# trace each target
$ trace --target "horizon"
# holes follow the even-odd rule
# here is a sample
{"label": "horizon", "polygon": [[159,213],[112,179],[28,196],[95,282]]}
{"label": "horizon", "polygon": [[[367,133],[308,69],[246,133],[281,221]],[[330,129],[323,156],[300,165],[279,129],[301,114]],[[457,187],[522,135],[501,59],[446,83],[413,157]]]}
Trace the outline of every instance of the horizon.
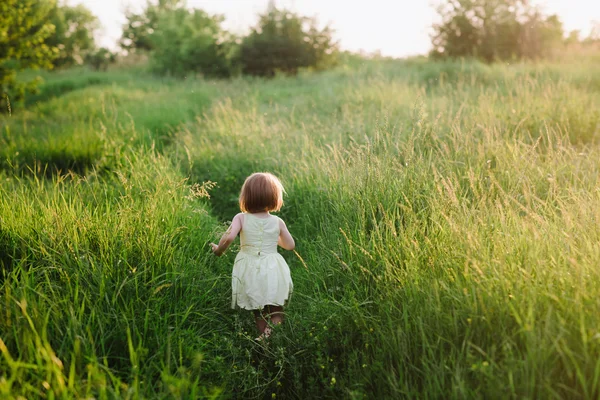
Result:
{"label": "horizon", "polygon": [[[430,36],[432,27],[438,17],[432,4],[440,1],[426,0],[416,3],[410,0],[399,0],[392,2],[385,0],[372,0],[368,2],[345,2],[343,13],[339,12],[340,2],[336,0],[286,0],[275,2],[279,7],[288,8],[303,15],[316,17],[321,25],[329,24],[334,30],[334,36],[339,43],[341,49],[354,52],[379,53],[384,56],[397,57],[405,57],[427,54],[432,46]],[[126,21],[124,12],[128,7],[138,12],[142,10],[147,0],[68,0],[69,5],[82,4],[89,8],[98,18],[102,26],[98,35],[98,44],[113,50],[118,49],[118,40],[121,36],[122,26]],[[223,28],[238,34],[246,34],[256,22],[258,14],[264,12],[270,0],[188,0],[188,6],[202,9],[211,14],[222,14],[225,18]],[[595,23],[600,23],[600,2],[594,5],[587,4],[586,0],[538,0],[533,3],[541,7],[545,14],[557,14],[563,24],[563,28],[566,34],[574,30],[580,30],[583,37],[589,35]]]}

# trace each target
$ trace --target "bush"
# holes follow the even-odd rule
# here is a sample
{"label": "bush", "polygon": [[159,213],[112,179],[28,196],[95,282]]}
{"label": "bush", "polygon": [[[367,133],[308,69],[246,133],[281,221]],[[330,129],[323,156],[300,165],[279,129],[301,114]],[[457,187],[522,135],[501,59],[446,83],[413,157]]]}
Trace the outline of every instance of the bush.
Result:
{"label": "bush", "polygon": [[442,22],[435,25],[432,40],[433,50],[431,55],[435,58],[475,57],[489,62],[525,58],[534,59],[550,56],[562,42],[563,31],[562,24],[556,15],[545,16],[537,9],[531,8],[526,0],[475,0],[466,2],[461,0],[447,0],[437,8]]}
{"label": "bush", "polygon": [[319,30],[315,19],[300,16],[289,11],[270,6],[268,12],[260,16],[259,24],[243,41],[240,46],[238,58],[242,68],[242,72],[246,74],[271,77],[278,71],[294,76],[300,68],[307,67],[322,69],[335,63],[337,52],[337,44],[332,38],[332,31],[329,27]]}
{"label": "bush", "polygon": [[63,5],[55,6],[48,16],[49,22],[55,26],[55,30],[54,34],[48,37],[45,42],[47,46],[58,49],[58,55],[53,61],[53,67],[69,67],[75,65],[81,65],[84,61],[86,55],[93,51],[96,46],[94,35],[100,26],[98,18],[92,14],[90,10],[82,5],[73,6]]}
{"label": "bush", "polygon": [[155,4],[147,0],[146,7],[142,13],[135,13],[130,10],[126,10],[126,16],[127,22],[123,27],[123,32],[119,43],[121,47],[129,53],[140,51],[151,51],[154,47],[152,40],[152,36],[157,28],[160,15],[164,12],[180,8],[185,6],[185,1],[181,0],[158,0]]}
{"label": "bush", "polygon": [[86,63],[91,66],[95,70],[99,70],[106,71],[109,64],[116,62],[116,54],[105,48],[101,48],[94,52],[87,55],[86,59]]}
{"label": "bush", "polygon": [[267,12],[261,16],[257,27],[243,40],[239,40],[220,26],[224,18],[219,15],[211,15],[199,9],[190,9],[184,0],[159,0],[154,2],[148,1],[145,10],[139,14],[129,13],[120,43],[122,48],[129,52],[143,50],[149,51],[151,69],[156,73],[181,77],[191,74],[200,74],[211,77],[228,77],[239,72],[251,75],[272,77],[278,71],[293,76],[302,68],[324,69],[336,63],[338,47],[332,38],[332,30],[328,27],[319,30],[316,20],[270,6]]}
{"label": "bush", "polygon": [[226,77],[230,75],[231,71],[228,55],[231,48],[227,33],[222,30],[220,25],[224,18],[218,15],[212,16],[201,10],[197,9],[191,11],[182,7],[162,12],[155,31],[152,36],[153,50],[151,54],[151,64],[154,71],[163,74],[178,76],[184,76],[189,73],[200,73],[204,75],[215,77]]}
{"label": "bush", "polygon": [[0,5],[0,66],[0,112],[11,111],[10,104],[11,100],[21,100],[27,91],[34,91],[39,80],[35,79],[27,83],[17,82],[17,72],[29,68],[51,67],[51,61],[56,55],[56,49],[45,44],[44,40],[54,32],[54,26],[47,21],[47,17],[53,6],[53,1],[23,0],[4,0]]}

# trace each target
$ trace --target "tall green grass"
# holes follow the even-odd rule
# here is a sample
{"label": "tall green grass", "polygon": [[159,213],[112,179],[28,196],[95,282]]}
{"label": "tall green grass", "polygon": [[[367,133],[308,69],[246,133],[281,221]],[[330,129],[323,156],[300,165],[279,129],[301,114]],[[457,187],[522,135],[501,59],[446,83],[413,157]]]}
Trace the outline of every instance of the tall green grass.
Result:
{"label": "tall green grass", "polygon": [[[3,266],[0,368],[6,377],[0,383],[4,395],[18,397],[179,398],[217,397],[264,398],[597,398],[600,394],[600,224],[600,120],[597,63],[488,66],[472,62],[432,64],[421,60],[368,62],[320,74],[270,80],[155,82],[143,76],[77,90],[3,121],[0,201],[0,259]],[[281,214],[297,241],[297,254],[286,253],[296,287],[285,322],[267,346],[255,343],[252,316],[229,310],[229,282],[234,250],[221,259],[213,259],[204,243],[216,239],[236,210],[236,196],[246,175],[261,169],[280,175],[288,193]],[[79,170],[36,155],[52,147],[45,138],[64,142],[63,160],[78,155],[74,137],[95,151],[91,161]],[[37,164],[16,155],[29,147],[35,149]]]}

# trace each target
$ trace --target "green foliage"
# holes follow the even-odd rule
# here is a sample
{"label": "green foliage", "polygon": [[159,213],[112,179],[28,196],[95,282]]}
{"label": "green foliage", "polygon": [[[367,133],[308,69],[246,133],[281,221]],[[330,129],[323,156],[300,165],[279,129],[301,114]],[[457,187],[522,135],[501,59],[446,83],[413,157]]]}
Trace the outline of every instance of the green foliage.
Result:
{"label": "green foliage", "polygon": [[447,0],[437,8],[442,21],[434,26],[435,33],[432,37],[433,48],[432,55],[437,58],[450,57],[469,57],[480,58],[488,62],[526,58],[534,59],[546,57],[554,53],[562,43],[563,30],[561,21],[554,15],[546,17],[538,10],[529,6],[529,2],[525,0]]}
{"label": "green foliage", "polygon": [[333,66],[337,59],[337,45],[332,38],[332,30],[328,27],[319,30],[316,20],[270,6],[268,12],[260,16],[259,24],[248,36],[241,40],[220,28],[224,17],[217,15],[210,15],[200,9],[189,9],[183,0],[162,0],[157,3],[148,2],[144,11],[139,14],[127,13],[128,22],[121,39],[121,47],[129,51],[141,50],[150,51],[151,67],[155,72],[180,77],[197,74],[216,77],[227,77],[240,71],[246,74],[262,76],[274,76],[277,71],[287,74],[295,75],[302,68],[324,69]]}
{"label": "green foliage", "polygon": [[39,82],[35,79],[28,82],[18,82],[16,78],[18,71],[28,68],[50,68],[52,59],[56,56],[56,49],[44,43],[54,31],[54,26],[49,22],[48,17],[55,4],[54,0],[4,0],[0,5],[0,54],[0,112],[10,112],[10,101],[21,100],[27,91],[34,91],[36,86]]}
{"label": "green foliage", "polygon": [[87,54],[91,52],[95,49],[95,41],[94,36],[95,32],[99,27],[99,22],[96,16],[93,15],[89,9],[82,5],[72,6],[61,4],[53,9],[48,17],[51,24],[55,26],[54,34],[45,39],[45,44],[49,47],[58,49],[58,55],[53,61],[54,67],[66,67],[82,64]]}
{"label": "green foliage", "polygon": [[185,0],[159,0],[155,3],[150,0],[147,0],[145,10],[141,13],[135,13],[130,10],[126,11],[127,24],[123,26],[123,32],[120,41],[120,46],[127,51],[149,51],[154,48],[154,44],[151,38],[157,28],[161,13],[180,8],[185,7]]}
{"label": "green foliage", "polygon": [[221,28],[222,16],[212,16],[199,9],[189,10],[183,7],[170,10],[164,10],[159,16],[155,31],[152,36],[153,50],[151,54],[151,66],[152,70],[159,73],[181,77],[197,73],[214,77],[228,77],[231,72],[229,57],[231,43],[228,36]]}
{"label": "green foliage", "polygon": [[328,27],[319,30],[315,19],[304,17],[284,9],[278,9],[272,4],[265,14],[260,15],[258,26],[242,41],[239,51],[239,62],[244,74],[272,77],[277,71],[294,76],[300,68],[312,67],[316,69],[323,69],[335,63],[337,52],[337,46],[332,37],[332,30]]}
{"label": "green foliage", "polygon": [[120,41],[121,47],[128,51],[134,51],[139,50],[150,51],[150,64],[153,71],[161,74],[181,77],[198,74],[215,77],[227,77],[232,73],[231,56],[233,45],[233,38],[220,27],[224,17],[217,15],[212,16],[199,9],[189,9],[185,1],[181,0],[161,0],[157,3],[147,2],[145,10],[141,14],[127,13],[128,24],[124,27],[124,31]]}
{"label": "green foliage", "polygon": [[105,48],[101,48],[96,51],[87,54],[85,60],[87,64],[91,66],[95,70],[99,70],[106,71],[109,65],[116,61],[117,55],[109,50]]}

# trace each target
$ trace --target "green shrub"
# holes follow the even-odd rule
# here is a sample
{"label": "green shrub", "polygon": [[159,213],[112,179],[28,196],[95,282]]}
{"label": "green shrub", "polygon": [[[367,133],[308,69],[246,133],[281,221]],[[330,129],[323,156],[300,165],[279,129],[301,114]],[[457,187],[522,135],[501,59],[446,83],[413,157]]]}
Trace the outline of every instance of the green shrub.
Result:
{"label": "green shrub", "polygon": [[127,22],[123,27],[123,32],[119,42],[120,46],[128,52],[147,51],[151,51],[154,47],[152,37],[157,28],[159,19],[161,14],[185,6],[185,0],[159,0],[155,2],[147,0],[145,9],[140,13],[136,13],[129,9],[125,11]]}
{"label": "green shrub", "polygon": [[201,10],[197,9],[191,11],[184,8],[179,8],[163,12],[160,16],[156,30],[152,36],[153,50],[151,54],[151,68],[158,73],[181,77],[196,73],[208,76],[219,77],[226,77],[230,75],[231,70],[228,58],[229,46],[226,33],[221,29],[220,25],[223,20],[222,16],[212,16]]}
{"label": "green shrub", "polygon": [[332,37],[332,32],[330,28],[318,29],[315,19],[299,16],[298,14],[271,6],[265,14],[261,15],[258,25],[241,43],[238,56],[243,74],[271,77],[278,71],[294,76],[300,68],[311,67],[317,69],[323,69],[335,63],[337,52],[337,46]]}
{"label": "green shrub", "polygon": [[11,113],[11,102],[22,99],[27,91],[34,92],[40,79],[33,79],[26,83],[17,80],[17,72],[29,68],[52,67],[51,61],[57,56],[57,49],[47,45],[43,42],[54,32],[54,27],[47,18],[54,4],[51,0],[8,0],[0,3],[0,52],[0,113],[6,112]]}
{"label": "green shrub", "polygon": [[556,15],[547,16],[531,6],[527,0],[476,0],[472,1],[448,0],[437,6],[441,22],[434,25],[434,34],[432,38],[433,49],[431,55],[437,58],[474,57],[488,62],[526,58],[535,59],[549,56],[562,45],[563,37],[562,23]]}
{"label": "green shrub", "polygon": [[83,64],[85,56],[94,50],[96,46],[94,35],[100,27],[99,20],[89,9],[82,5],[72,6],[62,4],[53,8],[48,17],[50,21],[55,27],[55,32],[45,40],[45,44],[50,47],[58,50],[57,56],[53,61],[53,65],[57,68]]}
{"label": "green shrub", "polygon": [[116,54],[105,48],[101,48],[96,51],[91,53],[86,56],[86,63],[91,66],[95,70],[99,70],[106,71],[109,65],[116,61]]}

